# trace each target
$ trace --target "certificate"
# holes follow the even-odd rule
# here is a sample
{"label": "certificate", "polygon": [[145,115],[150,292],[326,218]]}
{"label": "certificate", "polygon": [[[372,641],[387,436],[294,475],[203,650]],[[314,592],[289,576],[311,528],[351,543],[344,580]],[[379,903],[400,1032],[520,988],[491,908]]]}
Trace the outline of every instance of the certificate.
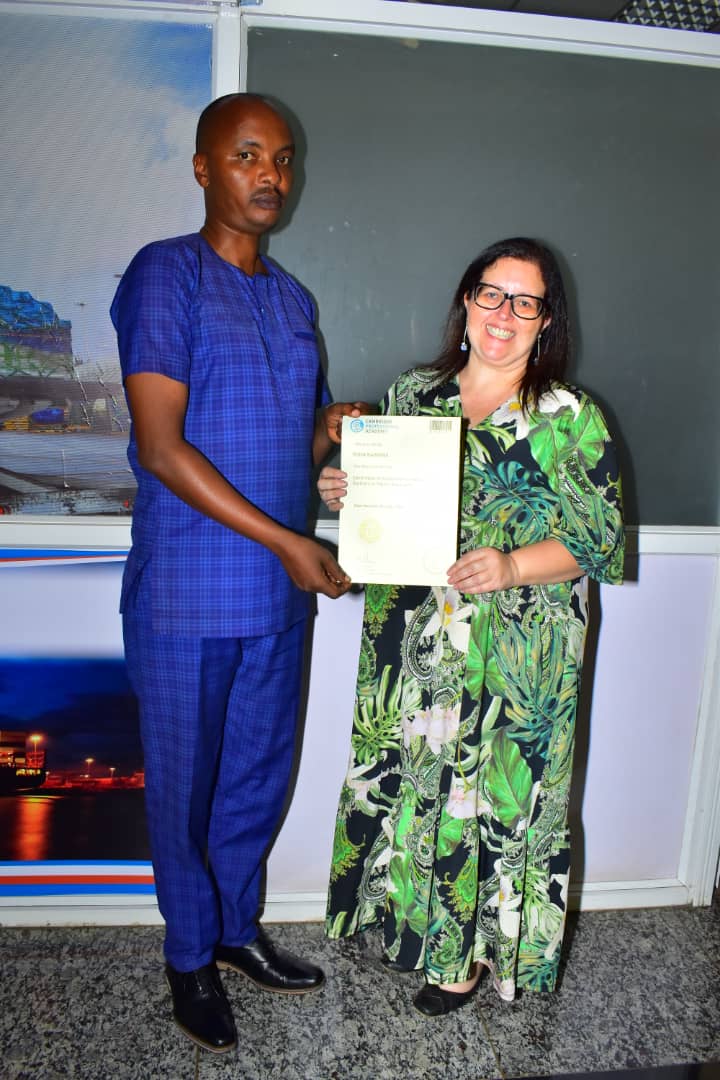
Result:
{"label": "certificate", "polygon": [[339,563],[355,582],[405,585],[447,585],[447,570],[457,557],[457,549],[460,467],[461,419],[429,416],[366,416],[359,418],[343,417],[341,448],[341,467],[347,474],[348,491],[339,518]]}

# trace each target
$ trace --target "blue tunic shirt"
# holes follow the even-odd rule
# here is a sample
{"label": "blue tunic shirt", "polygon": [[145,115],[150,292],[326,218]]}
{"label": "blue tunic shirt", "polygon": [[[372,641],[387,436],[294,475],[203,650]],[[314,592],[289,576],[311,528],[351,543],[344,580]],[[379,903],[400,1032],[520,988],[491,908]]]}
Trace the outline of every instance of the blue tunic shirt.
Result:
{"label": "blue tunic shirt", "polygon": [[[188,385],[185,436],[244,497],[277,521],[300,533],[305,533],[311,474],[311,449],[316,407],[330,399],[318,358],[314,306],[306,291],[270,259],[262,259],[268,273],[251,276],[219,257],[199,233],[149,244],[136,255],[120,282],[110,313],[118,336],[123,377],[142,372],[157,372]],[[133,431],[127,454],[138,484],[132,527],[132,547],[124,575],[122,605],[142,574],[149,573],[153,626],[156,631],[188,636],[251,636],[278,633],[307,615],[309,597],[293,585],[277,557],[258,543],[241,536],[187,505],[139,464]]]}

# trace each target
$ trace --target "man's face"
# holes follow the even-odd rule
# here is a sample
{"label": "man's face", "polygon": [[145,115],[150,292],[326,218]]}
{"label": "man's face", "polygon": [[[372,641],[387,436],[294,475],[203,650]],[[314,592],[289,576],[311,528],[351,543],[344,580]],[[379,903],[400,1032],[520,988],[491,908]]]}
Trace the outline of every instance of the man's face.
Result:
{"label": "man's face", "polygon": [[193,157],[195,178],[204,190],[207,223],[241,234],[261,235],[276,224],[292,184],[292,166],[294,147],[291,133],[285,122],[273,109],[261,102],[234,102],[219,110],[204,141],[204,148]]}

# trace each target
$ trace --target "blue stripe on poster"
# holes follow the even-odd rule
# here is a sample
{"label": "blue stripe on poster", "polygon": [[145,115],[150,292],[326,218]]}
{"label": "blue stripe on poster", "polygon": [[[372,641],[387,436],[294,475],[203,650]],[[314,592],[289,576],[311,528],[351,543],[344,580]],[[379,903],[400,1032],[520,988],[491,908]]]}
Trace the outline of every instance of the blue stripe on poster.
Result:
{"label": "blue stripe on poster", "polygon": [[47,559],[66,558],[70,559],[81,558],[96,558],[96,559],[125,557],[128,553],[128,548],[114,549],[69,549],[0,547],[0,559],[6,560],[29,559],[41,561]]}
{"label": "blue stripe on poster", "polygon": [[117,869],[127,867],[144,870],[151,870],[152,864],[150,860],[85,859],[68,859],[66,860],[10,860],[0,861],[0,870],[7,868],[42,867],[55,869],[65,867],[72,869],[77,867],[100,866],[105,866]]}
{"label": "blue stripe on poster", "polygon": [[39,881],[38,885],[0,885],[0,897],[33,897],[37,896],[104,895],[122,894],[129,895],[155,895],[154,885],[132,884],[102,885],[90,883],[86,884],[56,884],[46,885]]}

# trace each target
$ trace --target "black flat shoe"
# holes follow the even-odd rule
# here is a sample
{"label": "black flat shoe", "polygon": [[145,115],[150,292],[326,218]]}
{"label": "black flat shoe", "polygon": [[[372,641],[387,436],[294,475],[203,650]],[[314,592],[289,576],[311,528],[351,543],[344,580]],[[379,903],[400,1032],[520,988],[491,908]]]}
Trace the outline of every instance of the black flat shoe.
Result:
{"label": "black flat shoe", "polygon": [[191,1040],[205,1049],[218,1054],[228,1052],[236,1046],[236,1033],[231,1009],[227,999],[215,964],[211,963],[200,968],[186,973],[176,971],[168,963],[165,970],[166,978],[173,1000],[173,1018],[179,1029]]}
{"label": "black flat shoe", "polygon": [[408,968],[399,963],[398,961],[392,960],[383,954],[381,957],[381,964],[388,970],[397,974],[406,974],[417,969]]}
{"label": "black flat shoe", "polygon": [[447,1014],[460,1008],[470,1000],[477,990],[477,984],[465,992],[454,992],[445,990],[434,984],[426,983],[413,1000],[414,1006],[424,1015],[433,1017]]}
{"label": "black flat shoe", "polygon": [[258,937],[246,946],[217,945],[214,957],[219,968],[226,968],[241,973],[263,989],[276,993],[299,994],[315,991],[323,985],[325,977],[321,969],[273,945],[262,929],[258,926]]}

